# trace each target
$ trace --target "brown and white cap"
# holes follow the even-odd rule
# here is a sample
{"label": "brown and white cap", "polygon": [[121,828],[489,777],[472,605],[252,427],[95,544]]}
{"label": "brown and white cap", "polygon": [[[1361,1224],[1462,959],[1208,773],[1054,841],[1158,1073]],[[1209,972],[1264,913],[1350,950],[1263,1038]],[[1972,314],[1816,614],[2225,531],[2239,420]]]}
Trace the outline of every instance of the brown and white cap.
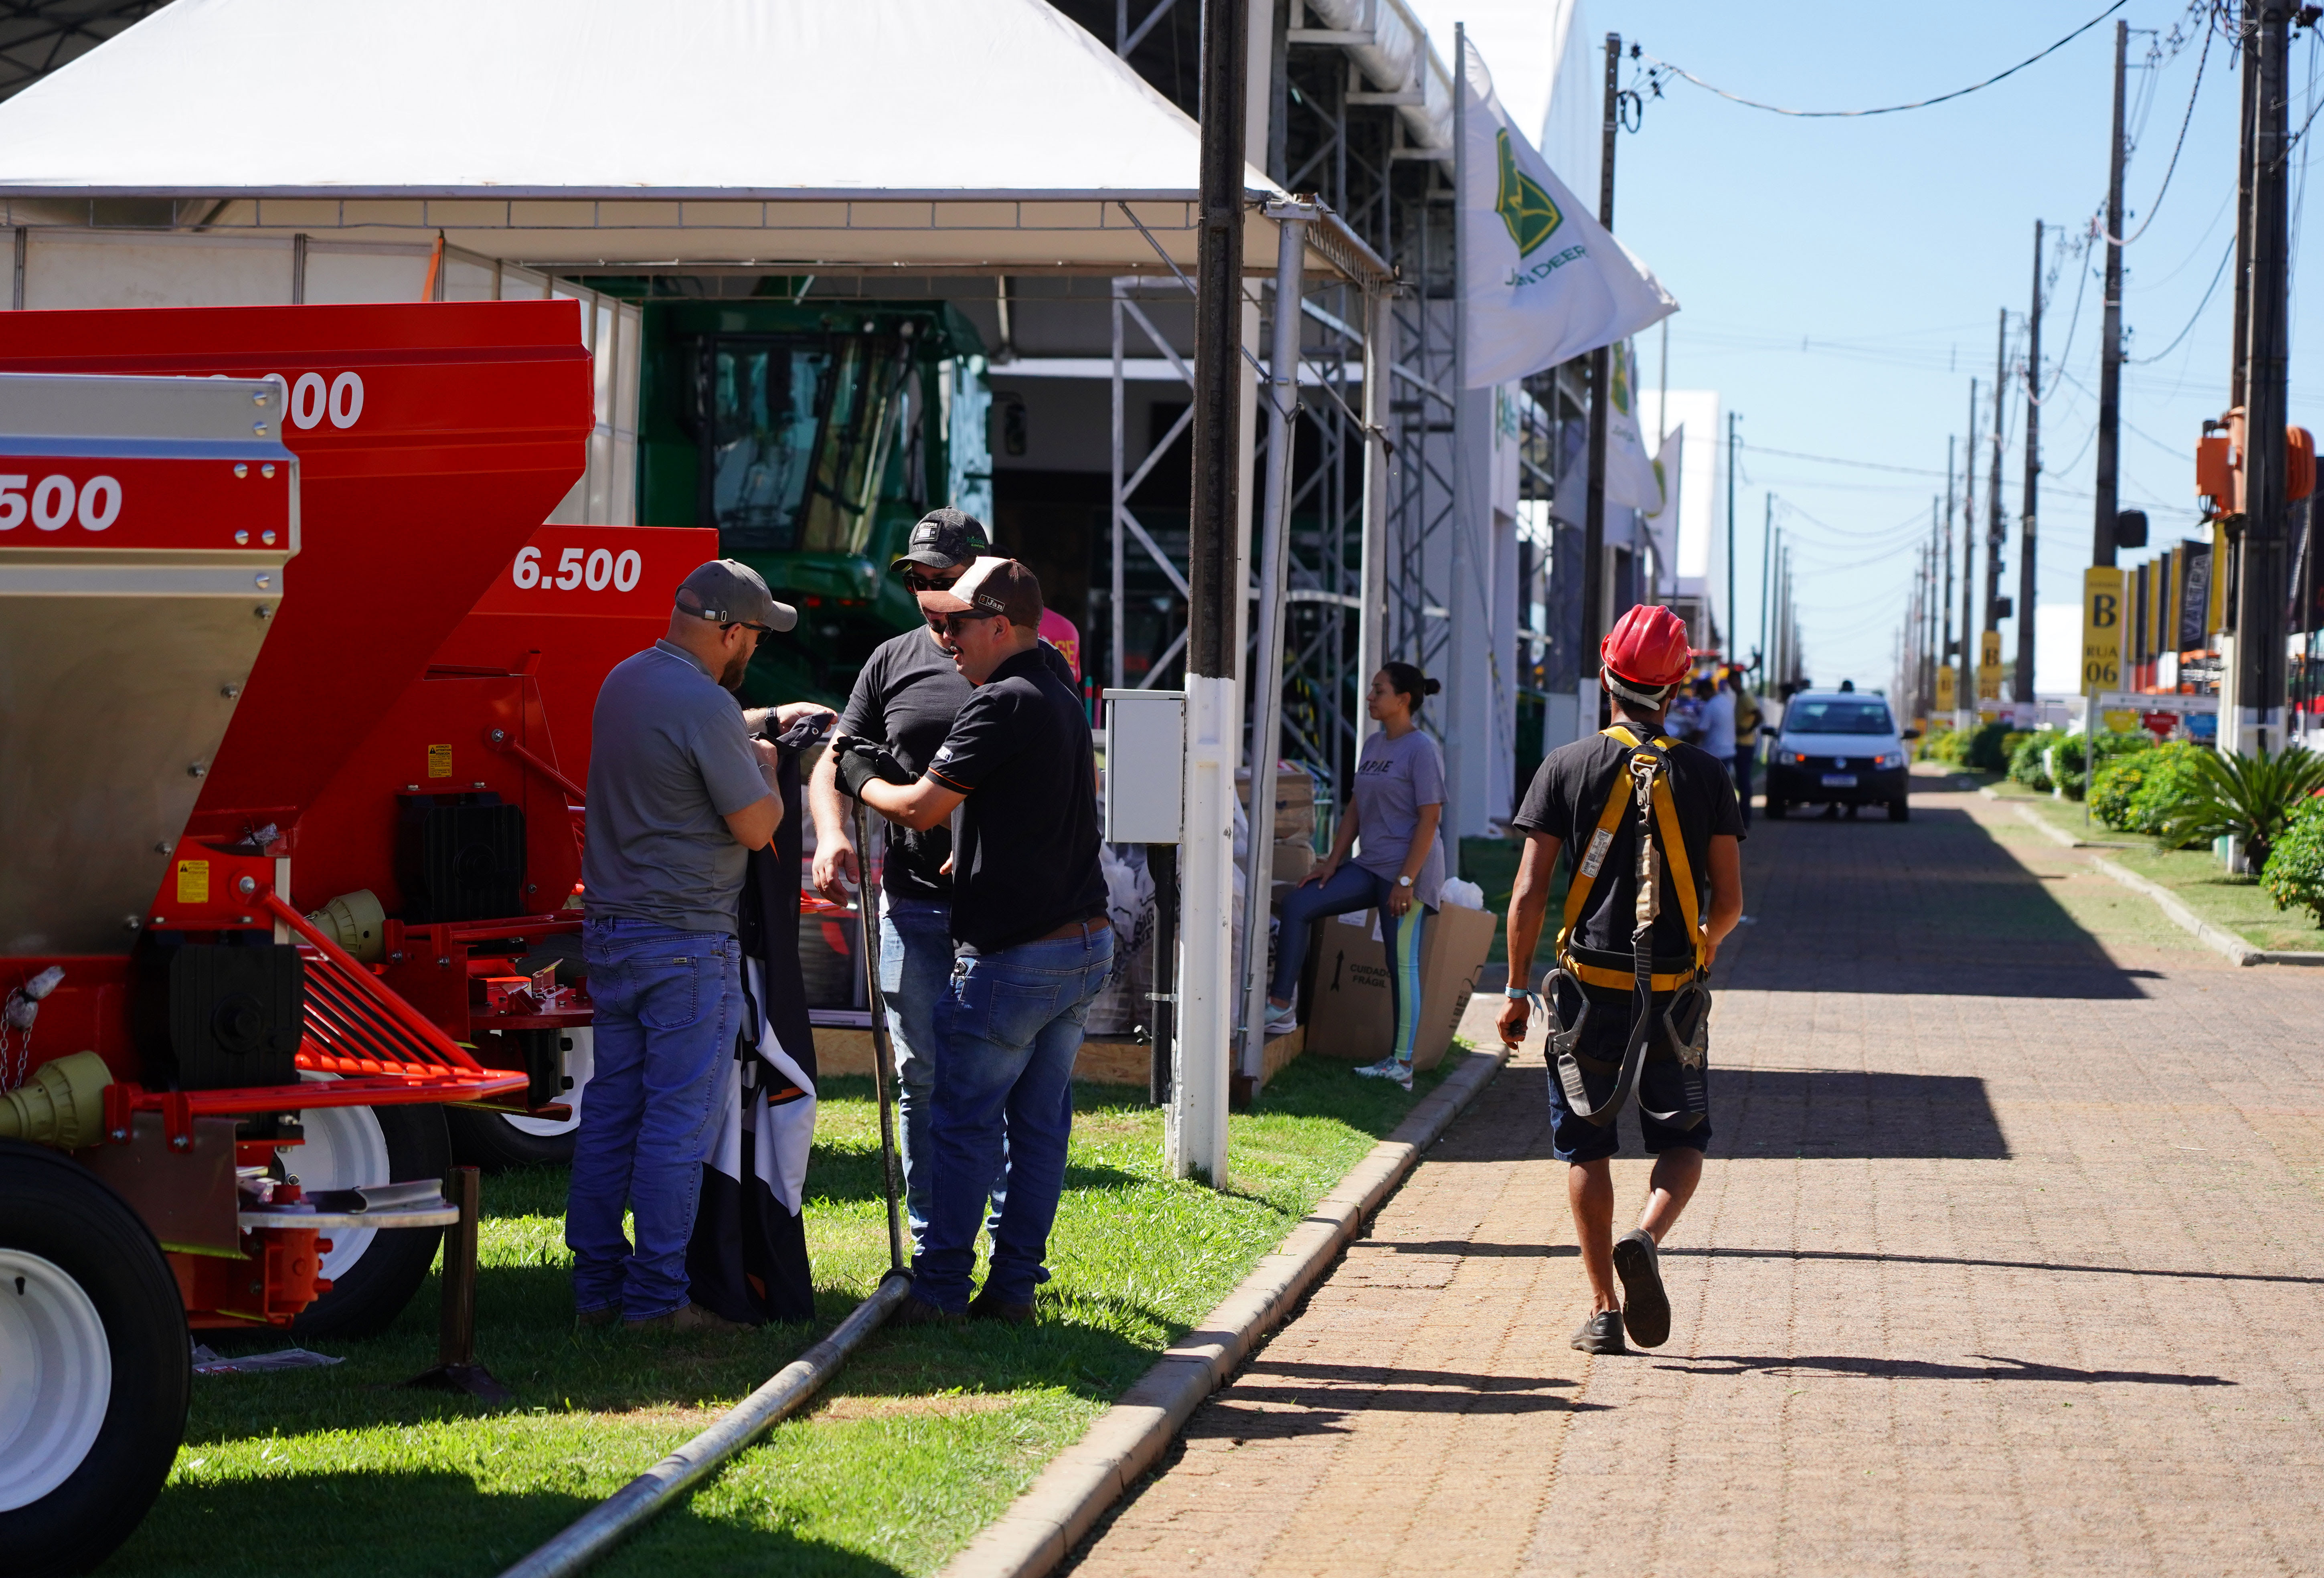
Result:
{"label": "brown and white cap", "polygon": [[1004,615],[1012,625],[1038,631],[1044,609],[1042,592],[1033,571],[1018,560],[994,556],[976,557],[964,575],[947,588],[918,592],[917,598],[925,612],[935,614]]}

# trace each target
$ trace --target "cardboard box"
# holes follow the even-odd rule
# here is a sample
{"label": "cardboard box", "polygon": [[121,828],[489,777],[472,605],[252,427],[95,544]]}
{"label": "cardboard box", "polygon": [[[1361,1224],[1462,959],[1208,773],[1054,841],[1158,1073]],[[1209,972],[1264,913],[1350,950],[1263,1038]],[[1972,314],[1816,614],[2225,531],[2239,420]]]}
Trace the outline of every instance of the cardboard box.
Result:
{"label": "cardboard box", "polygon": [[[1315,826],[1314,781],[1306,771],[1296,769],[1284,769],[1277,771],[1274,798],[1274,825],[1270,837],[1273,842],[1311,841]],[[1237,774],[1237,795],[1248,816],[1250,805],[1250,785],[1247,772]]]}
{"label": "cardboard box", "polygon": [[1277,882],[1296,883],[1304,880],[1314,868],[1316,859],[1311,846],[1303,840],[1277,842],[1272,847],[1272,880]]}
{"label": "cardboard box", "polygon": [[[1385,946],[1371,909],[1323,920],[1314,928],[1318,949],[1307,1020],[1305,1050],[1313,1055],[1360,1064],[1374,1062],[1390,1054],[1394,1031]],[[1488,956],[1499,918],[1493,913],[1448,905],[1426,921],[1421,947],[1422,1000],[1415,1050],[1415,1069],[1431,1069],[1443,1058]]]}

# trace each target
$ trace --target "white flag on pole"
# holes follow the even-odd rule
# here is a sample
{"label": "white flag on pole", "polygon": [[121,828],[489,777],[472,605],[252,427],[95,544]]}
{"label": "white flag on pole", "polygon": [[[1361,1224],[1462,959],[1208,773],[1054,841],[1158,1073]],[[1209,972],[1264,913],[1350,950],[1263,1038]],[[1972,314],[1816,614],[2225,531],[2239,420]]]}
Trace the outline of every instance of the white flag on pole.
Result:
{"label": "white flag on pole", "polygon": [[1472,43],[1464,51],[1462,189],[1459,195],[1461,285],[1465,298],[1465,384],[1474,389],[1512,381],[1636,334],[1678,309],[1675,300],[1557,179],[1523,134],[1513,127],[1495,94],[1489,75]]}
{"label": "white flag on pole", "polygon": [[1626,340],[1612,346],[1609,359],[1611,389],[1609,411],[1606,495],[1609,503],[1628,507],[1650,516],[1662,510],[1665,497],[1657,463],[1645,448],[1637,405],[1637,369],[1633,344]]}

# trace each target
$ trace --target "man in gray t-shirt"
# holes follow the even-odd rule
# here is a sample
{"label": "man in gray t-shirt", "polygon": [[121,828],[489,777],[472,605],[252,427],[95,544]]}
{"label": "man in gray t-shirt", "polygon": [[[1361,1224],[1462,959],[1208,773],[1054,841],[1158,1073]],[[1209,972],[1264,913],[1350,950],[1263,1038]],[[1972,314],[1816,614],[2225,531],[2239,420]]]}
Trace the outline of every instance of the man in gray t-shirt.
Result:
{"label": "man in gray t-shirt", "polygon": [[[575,1255],[576,1303],[581,1323],[685,1331],[739,1328],[692,1302],[685,1267],[721,1073],[732,1057],[743,1011],[736,924],[748,851],[769,845],[783,809],[761,768],[774,761],[774,746],[756,743],[734,696],[762,633],[792,629],[797,612],[774,599],[759,574],[735,560],[715,560],[696,568],[677,589],[668,636],[615,667],[601,688],[594,720],[583,879],[595,1063],[576,1135],[565,1236]],[[775,710],[780,726],[820,707],[795,703]],[[623,1231],[623,1210],[633,1212],[638,1240],[633,1250]]]}

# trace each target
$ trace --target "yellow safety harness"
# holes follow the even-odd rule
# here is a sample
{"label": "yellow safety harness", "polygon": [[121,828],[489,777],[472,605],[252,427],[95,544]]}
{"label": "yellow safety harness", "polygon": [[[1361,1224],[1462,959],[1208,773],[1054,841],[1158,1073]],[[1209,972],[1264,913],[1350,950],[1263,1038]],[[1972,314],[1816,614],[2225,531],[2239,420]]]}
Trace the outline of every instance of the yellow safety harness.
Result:
{"label": "yellow safety harness", "polygon": [[[1665,763],[1675,743],[1662,735],[1645,744],[1625,726],[1618,724],[1600,732],[1631,750],[1627,769],[1641,807],[1641,860],[1652,860],[1655,840],[1646,835],[1645,813],[1648,805],[1693,947],[1693,963],[1685,970],[1651,974],[1651,990],[1657,992],[1674,991],[1696,978],[1705,967],[1705,939],[1700,925],[1700,898],[1672,798]],[[1563,909],[1562,929],[1554,946],[1559,965],[1582,983],[1617,990],[1633,985],[1634,973],[1594,964],[1575,957],[1571,942],[1625,808],[1624,783],[1618,775],[1586,846],[1577,859]],[[1643,914],[1650,904],[1659,909],[1659,884],[1642,878],[1638,901]]]}
{"label": "yellow safety harness", "polygon": [[[1657,1122],[1687,1130],[1707,1115],[1708,992],[1704,985],[1707,947],[1701,922],[1701,900],[1673,800],[1668,769],[1674,742],[1661,735],[1646,742],[1619,724],[1601,732],[1629,750],[1623,775],[1618,777],[1587,844],[1575,860],[1556,947],[1555,975],[1568,976],[1581,1001],[1572,1023],[1554,1022],[1551,1047],[1552,1074],[1576,1114],[1595,1124],[1610,1124],[1636,1089],[1644,1064],[1649,1060],[1677,1063],[1681,1104],[1668,1113],[1640,1109]],[[1611,844],[1627,800],[1637,811],[1637,892],[1629,971],[1582,955],[1617,958],[1609,950],[1582,949],[1572,940]],[[1634,991],[1635,1005],[1621,1057],[1612,1061],[1582,1051],[1591,1006],[1583,986]],[[1656,970],[1652,950],[1665,860],[1691,942],[1691,956],[1682,969]],[[1601,1099],[1593,1099],[1587,1076],[1613,1080],[1612,1090]]]}

